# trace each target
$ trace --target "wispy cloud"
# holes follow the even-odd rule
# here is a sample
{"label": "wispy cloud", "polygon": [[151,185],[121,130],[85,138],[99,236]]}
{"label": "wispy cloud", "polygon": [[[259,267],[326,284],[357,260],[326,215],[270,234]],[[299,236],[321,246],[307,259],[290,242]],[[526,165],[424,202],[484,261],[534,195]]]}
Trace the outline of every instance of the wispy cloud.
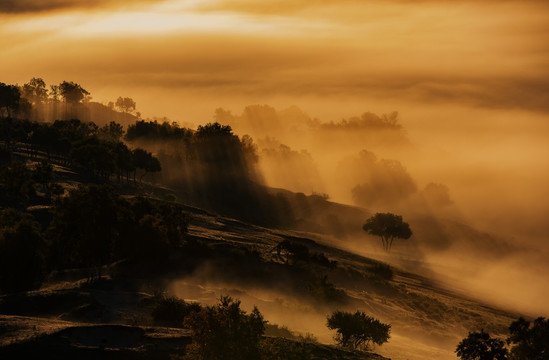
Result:
{"label": "wispy cloud", "polygon": [[123,0],[2,0],[0,3],[0,13],[16,14],[19,13],[30,13],[50,11],[54,10],[67,9],[82,8],[86,9],[101,7],[108,7],[124,5],[131,6],[141,3],[147,3],[160,2],[163,0],[137,0],[133,1]]}

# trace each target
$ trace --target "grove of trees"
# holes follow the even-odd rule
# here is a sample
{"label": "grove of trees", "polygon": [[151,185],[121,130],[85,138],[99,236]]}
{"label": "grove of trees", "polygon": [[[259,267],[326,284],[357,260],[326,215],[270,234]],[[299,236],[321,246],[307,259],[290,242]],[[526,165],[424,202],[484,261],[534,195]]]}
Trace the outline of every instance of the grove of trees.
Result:
{"label": "grove of trees", "polygon": [[34,289],[53,270],[80,268],[88,269],[89,279],[100,277],[102,266],[121,260],[137,266],[143,271],[159,271],[169,264],[168,258],[173,251],[184,246],[189,218],[179,205],[168,203],[156,203],[144,198],[124,199],[109,185],[89,184],[70,191],[68,195],[58,199],[54,202],[51,214],[46,221],[38,222],[32,215],[22,211],[8,208],[0,212],[0,292]]}

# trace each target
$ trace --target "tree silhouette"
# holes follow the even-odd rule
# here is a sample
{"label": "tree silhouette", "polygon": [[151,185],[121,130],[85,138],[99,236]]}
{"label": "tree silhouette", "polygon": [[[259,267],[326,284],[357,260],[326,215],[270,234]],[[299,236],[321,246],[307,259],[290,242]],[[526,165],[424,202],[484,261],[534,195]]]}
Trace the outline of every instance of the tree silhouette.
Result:
{"label": "tree silhouette", "polygon": [[248,316],[240,307],[240,301],[234,300],[228,296],[222,296],[217,305],[207,307],[198,312],[191,313],[185,321],[185,325],[191,329],[193,343],[187,347],[188,352],[200,360],[253,360],[261,358],[260,354],[259,342],[265,330],[265,321],[256,307]]}
{"label": "tree silhouette", "polygon": [[153,154],[147,151],[139,148],[133,150],[133,163],[135,167],[144,170],[144,172],[141,176],[140,180],[142,180],[144,176],[148,173],[153,172],[157,172],[161,171],[161,165],[158,159],[152,155]]}
{"label": "tree silhouette", "polygon": [[47,199],[51,199],[51,188],[53,177],[53,165],[45,160],[43,160],[35,166],[34,171],[32,175],[34,180],[41,185]]}
{"label": "tree silhouette", "polygon": [[45,264],[46,243],[40,232],[40,226],[30,215],[10,209],[0,211],[0,290],[9,291],[15,291],[28,290],[37,286],[45,277]]}
{"label": "tree silhouette", "polygon": [[0,116],[4,118],[11,118],[14,112],[18,110],[20,102],[21,96],[20,90],[17,86],[13,85],[8,85],[0,82]]}
{"label": "tree silhouette", "polygon": [[376,213],[375,215],[369,218],[363,226],[363,230],[372,235],[378,236],[381,238],[383,246],[386,251],[389,251],[395,238],[407,239],[411,237],[412,233],[408,223],[402,221],[402,216],[401,216],[390,213]]}
{"label": "tree silhouette", "polygon": [[353,314],[348,312],[336,311],[327,317],[327,327],[333,330],[337,330],[336,341],[342,346],[357,349],[367,349],[371,343],[381,345],[389,340],[390,336],[390,331],[391,325],[382,323],[378,320],[365,314],[364,312],[357,311]]}
{"label": "tree silhouette", "polygon": [[59,97],[61,96],[60,86],[58,85],[50,85],[49,97],[51,102],[56,103],[59,101]]}
{"label": "tree silhouette", "polygon": [[59,84],[58,91],[59,95],[64,99],[65,105],[65,117],[69,116],[69,107],[70,109],[71,116],[78,117],[75,113],[76,108],[77,104],[78,104],[90,94],[87,90],[83,89],[78,83],[64,81]]}
{"label": "tree silhouette", "polygon": [[132,98],[126,97],[118,97],[115,104],[117,108],[118,108],[125,113],[130,113],[136,110],[136,103]]}
{"label": "tree silhouette", "polygon": [[26,98],[32,105],[38,105],[43,103],[47,101],[48,96],[48,92],[46,88],[46,84],[42,78],[37,78],[33,77],[29,82],[23,85],[22,90],[22,96]]}
{"label": "tree silhouette", "polygon": [[17,207],[23,207],[27,206],[30,199],[35,196],[34,183],[31,172],[24,163],[18,161],[14,161],[3,169],[0,173],[0,200],[4,205],[6,204]]}
{"label": "tree silhouette", "polygon": [[352,195],[355,202],[360,205],[365,206],[388,206],[400,203],[401,201],[417,191],[417,186],[405,167],[398,160],[378,159],[374,153],[364,150],[359,153],[358,157],[343,161],[342,165],[346,167],[350,171],[359,183],[352,188]]}
{"label": "tree silhouette", "polygon": [[110,123],[98,129],[97,134],[100,139],[113,142],[119,142],[122,137],[124,133],[123,126],[113,121],[110,122]]}
{"label": "tree silhouette", "polygon": [[507,340],[509,344],[514,344],[510,351],[511,359],[516,360],[545,360],[549,359],[549,320],[541,317],[535,319],[533,323],[525,320],[525,319],[521,317],[510,325],[510,335]]}
{"label": "tree silhouette", "polygon": [[482,330],[479,332],[470,332],[467,337],[462,340],[458,345],[455,351],[462,360],[506,360],[508,352],[503,341],[496,338],[491,338],[489,334]]}
{"label": "tree silhouette", "polygon": [[124,225],[129,215],[129,205],[107,185],[92,185],[82,186],[70,192],[69,196],[59,199],[56,204],[49,232],[50,238],[53,242],[52,251],[53,260],[58,267],[79,266],[87,266],[90,270],[90,274],[93,279],[92,269],[97,270],[97,274],[101,278],[101,266],[110,262],[113,258],[113,250],[119,240],[124,234]]}
{"label": "tree silhouette", "polygon": [[83,88],[78,84],[71,81],[72,82],[63,81],[59,86],[59,94],[66,102],[71,103],[78,103],[84,99],[84,98],[90,94],[88,91]]}

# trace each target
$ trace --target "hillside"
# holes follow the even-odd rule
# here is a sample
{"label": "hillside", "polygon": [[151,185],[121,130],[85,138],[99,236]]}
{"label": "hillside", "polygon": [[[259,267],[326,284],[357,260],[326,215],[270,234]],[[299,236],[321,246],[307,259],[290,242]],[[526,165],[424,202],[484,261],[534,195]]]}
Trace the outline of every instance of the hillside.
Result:
{"label": "hillside", "polygon": [[[516,316],[473,300],[427,278],[385,265],[374,259],[357,255],[333,246],[337,241],[329,235],[296,231],[269,229],[219,215],[194,207],[181,205],[190,218],[186,240],[201,245],[202,251],[195,252],[193,265],[183,261],[187,249],[181,248],[172,253],[169,267],[161,272],[135,272],[123,262],[104,267],[105,278],[91,283],[86,281],[86,270],[55,272],[40,290],[4,295],[0,299],[2,350],[5,354],[18,354],[21,350],[39,353],[51,349],[70,349],[69,354],[92,358],[97,354],[141,358],[181,351],[182,344],[189,342],[185,331],[151,327],[150,309],[156,295],[164,293],[204,304],[213,304],[220,295],[227,294],[241,300],[244,309],[250,310],[255,304],[270,323],[285,326],[295,333],[311,333],[322,343],[331,344],[333,334],[325,327],[326,315],[336,309],[361,310],[392,325],[392,337],[388,344],[373,350],[391,359],[452,359],[454,346],[471,329],[481,328],[501,334]],[[310,253],[324,254],[327,259],[337,263],[336,267],[314,266],[303,263],[281,260],[273,249],[284,240],[306,246]],[[358,355],[313,343],[309,345],[314,359],[367,359],[369,355]],[[175,194],[168,189],[144,184],[119,188],[130,198],[140,195],[165,198]],[[152,347],[166,352],[158,352],[148,353]],[[62,175],[69,184],[72,178]]]}
{"label": "hillside", "polygon": [[[503,337],[515,315],[468,296],[459,283],[446,281],[428,255],[471,257],[471,253],[489,260],[503,258],[517,251],[503,239],[477,230],[452,209],[447,187],[435,184],[431,195],[419,193],[405,168],[397,161],[380,159],[366,149],[345,165],[372,175],[375,182],[355,186],[351,191],[371,203],[385,204],[403,213],[413,229],[393,251],[379,252],[376,238],[365,234],[361,226],[373,211],[331,201],[326,193],[303,193],[268,186],[261,175],[259,149],[249,136],[237,136],[229,125],[209,123],[194,130],[174,123],[140,120],[125,127],[113,122],[101,126],[75,119],[59,120],[49,123],[9,117],[2,120],[0,163],[0,301],[2,354],[15,357],[25,351],[29,355],[45,353],[67,357],[208,358],[191,354],[200,346],[206,349],[232,347],[240,351],[252,343],[249,354],[278,358],[314,359],[383,357],[397,359],[453,359],[455,346],[470,331],[482,329]],[[338,311],[366,314],[390,330],[390,339],[366,340],[367,352],[350,352],[334,347],[336,332],[328,329],[327,317]],[[224,325],[200,332],[200,325],[231,318],[221,314],[234,305],[237,322],[253,324],[246,340],[230,337],[211,345],[199,345],[196,334],[223,334]],[[311,157],[279,143],[279,150],[266,152],[284,163],[288,157],[311,164]],[[386,124],[390,119],[364,115],[365,124]],[[239,336],[247,331],[225,324],[228,329]],[[409,195],[407,206],[399,208],[398,202]],[[391,131],[401,131],[393,117]],[[400,183],[407,190],[396,196]],[[198,317],[212,315],[208,321]]]}

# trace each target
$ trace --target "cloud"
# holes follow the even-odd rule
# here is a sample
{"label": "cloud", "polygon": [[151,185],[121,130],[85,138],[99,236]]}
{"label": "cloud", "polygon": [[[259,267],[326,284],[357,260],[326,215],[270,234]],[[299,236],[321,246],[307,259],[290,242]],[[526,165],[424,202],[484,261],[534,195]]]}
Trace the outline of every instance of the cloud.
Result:
{"label": "cloud", "polygon": [[[527,62],[521,58],[502,61],[493,56],[489,65],[462,58],[443,58],[440,62],[422,61],[411,58],[420,50],[402,49],[400,54],[391,49],[384,53],[335,44],[326,44],[319,40],[281,37],[270,37],[268,42],[261,36],[252,37],[235,34],[178,34],[135,38],[127,37],[104,39],[62,39],[55,43],[48,39],[30,49],[17,48],[0,62],[6,68],[33,69],[27,77],[54,74],[60,78],[85,83],[114,83],[130,87],[156,87],[172,91],[176,89],[192,91],[207,91],[211,94],[230,94],[243,97],[259,93],[265,97],[284,96],[299,98],[303,96],[345,98],[349,99],[376,98],[412,100],[422,103],[451,103],[481,107],[506,109],[513,108],[549,112],[549,75],[536,67],[522,69],[521,64]],[[421,56],[430,57],[432,53],[426,50]],[[408,62],[398,62],[405,57]]]}
{"label": "cloud", "polygon": [[[392,5],[400,6],[409,5],[414,7],[427,5],[434,6],[454,6],[457,4],[471,4],[480,5],[487,4],[493,6],[493,4],[513,3],[517,3],[517,0],[484,0],[480,1],[476,0],[392,0],[388,1],[376,0],[366,2],[363,0],[268,0],[261,1],[253,0],[221,0],[219,1],[210,1],[198,6],[198,9],[205,11],[229,11],[246,13],[264,15],[289,15],[317,9],[337,7],[339,9],[347,7],[350,8],[362,7],[362,8]],[[523,4],[544,4],[546,0],[524,0],[519,2]]]}
{"label": "cloud", "polygon": [[140,0],[136,1],[120,0],[2,0],[0,3],[0,13],[11,14],[44,12],[55,10],[75,8],[92,8],[100,6],[108,6],[131,5],[137,3],[160,1],[158,0]]}
{"label": "cloud", "polygon": [[[414,101],[422,104],[445,103],[486,108],[523,109],[549,112],[549,40],[548,12],[540,11],[540,6],[509,1],[497,6],[486,6],[486,2],[461,1],[465,6],[456,7],[446,1],[424,1],[429,6],[415,6],[409,1],[391,1],[387,6],[377,1],[365,3],[357,0],[347,0],[332,8],[333,17],[339,19],[339,23],[309,18],[311,12],[295,13],[297,17],[249,16],[219,11],[213,14],[186,9],[166,11],[189,2],[170,0],[144,11],[75,12],[16,17],[0,26],[6,38],[0,65],[8,75],[2,81],[23,82],[33,76],[76,81],[89,86],[103,87],[108,84],[135,89],[157,88],[173,94],[176,89],[183,92],[206,91],[210,96],[229,95],[236,97],[282,97],[300,99],[306,97],[344,99],[360,102],[364,99],[394,99],[396,109],[399,101]],[[15,11],[36,11],[66,7],[128,5],[128,0],[54,1],[22,0],[1,3],[0,9]],[[314,9],[332,6],[336,1],[297,1],[265,2],[228,0],[204,2],[213,9],[223,10],[229,7],[269,7],[281,13],[307,7]],[[362,22],[342,22],[351,12],[354,19],[365,18]]]}

